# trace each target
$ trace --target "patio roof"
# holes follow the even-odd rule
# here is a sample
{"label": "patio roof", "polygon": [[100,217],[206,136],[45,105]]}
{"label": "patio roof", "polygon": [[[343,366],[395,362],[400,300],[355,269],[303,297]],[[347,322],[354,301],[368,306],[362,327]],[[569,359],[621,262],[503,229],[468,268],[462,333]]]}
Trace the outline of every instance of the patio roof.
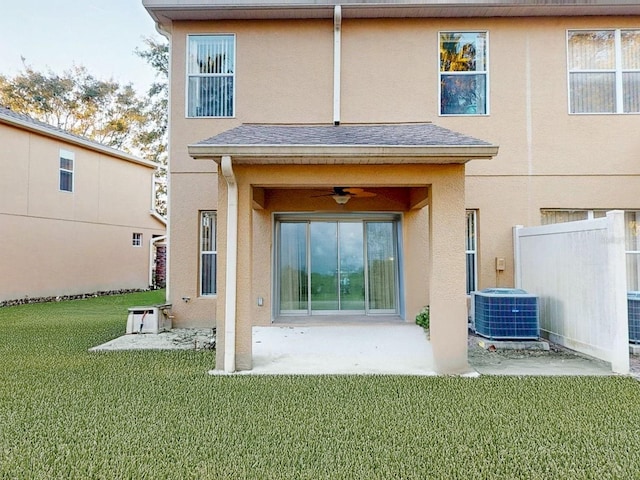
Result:
{"label": "patio roof", "polygon": [[464,163],[473,159],[491,159],[498,153],[498,146],[430,123],[413,123],[407,124],[276,125],[272,124],[244,124],[187,147],[190,155],[196,159],[212,159],[219,162],[222,156],[231,156],[235,163],[268,164],[391,164],[413,163],[434,164]]}

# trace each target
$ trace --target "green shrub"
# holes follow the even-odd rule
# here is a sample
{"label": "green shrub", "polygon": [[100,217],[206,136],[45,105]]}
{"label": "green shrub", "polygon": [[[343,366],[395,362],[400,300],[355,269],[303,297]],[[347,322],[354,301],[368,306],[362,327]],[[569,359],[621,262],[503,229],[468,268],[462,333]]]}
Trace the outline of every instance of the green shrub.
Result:
{"label": "green shrub", "polygon": [[429,307],[428,305],[424,307],[423,307],[416,317],[416,324],[426,329],[429,329],[430,321],[430,316]]}

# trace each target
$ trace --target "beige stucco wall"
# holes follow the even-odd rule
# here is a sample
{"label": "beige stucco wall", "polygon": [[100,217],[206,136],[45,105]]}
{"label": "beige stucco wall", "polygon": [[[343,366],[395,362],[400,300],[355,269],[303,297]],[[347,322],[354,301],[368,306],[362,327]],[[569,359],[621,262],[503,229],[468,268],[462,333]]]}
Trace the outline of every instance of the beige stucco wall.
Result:
{"label": "beige stucco wall", "polygon": [[[165,235],[164,225],[151,216],[153,169],[76,145],[0,123],[0,228],[0,300],[83,293],[124,288],[147,288],[149,284],[149,241],[153,235]],[[74,153],[74,193],[59,191],[59,155],[61,148]],[[133,232],[144,234],[142,247],[132,247]]]}
{"label": "beige stucco wall", "polygon": [[[612,208],[639,209],[640,169],[637,162],[640,143],[633,133],[640,127],[639,115],[569,115],[567,98],[566,29],[638,27],[637,17],[588,17],[540,18],[504,18],[344,19],[342,26],[341,122],[385,122],[428,121],[500,145],[500,153],[490,162],[471,161],[466,167],[466,208],[478,209],[479,288],[513,285],[512,227],[517,224],[539,225],[541,208]],[[333,28],[332,20],[266,21],[175,23],[172,29],[172,97],[171,168],[174,173],[214,172],[213,163],[189,159],[185,146],[242,123],[332,122]],[[235,33],[237,41],[236,117],[232,119],[185,119],[185,61],[186,33],[195,33]],[[438,31],[489,31],[489,74],[490,116],[448,117],[438,115]],[[172,230],[172,255],[185,259],[178,276],[171,276],[175,289],[197,282],[197,264],[186,256],[194,241],[194,229],[174,226]],[[196,221],[199,209],[210,208],[215,200],[200,201],[201,195],[192,189],[188,195],[176,193],[171,205]],[[202,319],[201,307],[192,301],[183,311],[184,318]],[[499,273],[495,271],[495,257],[506,258],[506,271]],[[356,183],[367,183],[371,174],[369,170]],[[209,180],[209,193],[214,194],[217,182]]]}

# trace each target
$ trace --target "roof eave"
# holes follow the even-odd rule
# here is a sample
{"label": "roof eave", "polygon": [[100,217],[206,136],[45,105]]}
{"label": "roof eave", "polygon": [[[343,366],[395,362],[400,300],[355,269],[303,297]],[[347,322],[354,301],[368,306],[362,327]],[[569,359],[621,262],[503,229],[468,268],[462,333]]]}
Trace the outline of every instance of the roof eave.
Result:
{"label": "roof eave", "polygon": [[451,146],[447,145],[425,146],[407,146],[385,145],[374,146],[340,145],[219,145],[193,144],[188,146],[188,153],[193,159],[215,160],[218,164],[223,156],[231,156],[235,163],[270,164],[328,163],[337,164],[362,164],[364,158],[370,163],[382,164],[409,163],[435,164],[466,163],[471,160],[489,160],[497,155],[499,146],[487,145]]}
{"label": "roof eave", "polygon": [[96,143],[87,139],[80,138],[66,133],[53,130],[47,128],[36,124],[6,115],[0,114],[0,123],[16,127],[67,143],[79,146],[101,153],[150,168],[156,169],[158,164],[126,153],[101,144]]}
{"label": "roof eave", "polygon": [[192,20],[293,18],[332,18],[334,5],[341,5],[343,18],[418,17],[460,17],[539,16],[640,15],[640,4],[634,0],[438,0],[380,0],[376,1],[364,0],[297,0],[289,2],[280,0],[219,0],[213,3],[208,0],[143,0],[143,5],[155,21],[167,25],[173,21]]}

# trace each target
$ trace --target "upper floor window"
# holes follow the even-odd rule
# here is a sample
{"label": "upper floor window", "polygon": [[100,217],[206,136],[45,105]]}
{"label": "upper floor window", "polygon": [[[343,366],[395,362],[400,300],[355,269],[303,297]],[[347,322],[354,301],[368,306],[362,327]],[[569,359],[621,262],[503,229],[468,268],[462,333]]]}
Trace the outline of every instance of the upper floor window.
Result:
{"label": "upper floor window", "polygon": [[440,66],[439,70],[440,100],[440,115],[488,115],[488,32],[440,32]]}
{"label": "upper floor window", "polygon": [[73,192],[74,184],[74,153],[64,150],[60,150],[59,159],[59,191]]}
{"label": "upper floor window", "polygon": [[567,32],[569,107],[570,113],[640,113],[640,30],[580,30]]}
{"label": "upper floor window", "polygon": [[235,35],[230,35],[188,35],[187,80],[187,117],[230,117],[234,116],[235,62]]}

